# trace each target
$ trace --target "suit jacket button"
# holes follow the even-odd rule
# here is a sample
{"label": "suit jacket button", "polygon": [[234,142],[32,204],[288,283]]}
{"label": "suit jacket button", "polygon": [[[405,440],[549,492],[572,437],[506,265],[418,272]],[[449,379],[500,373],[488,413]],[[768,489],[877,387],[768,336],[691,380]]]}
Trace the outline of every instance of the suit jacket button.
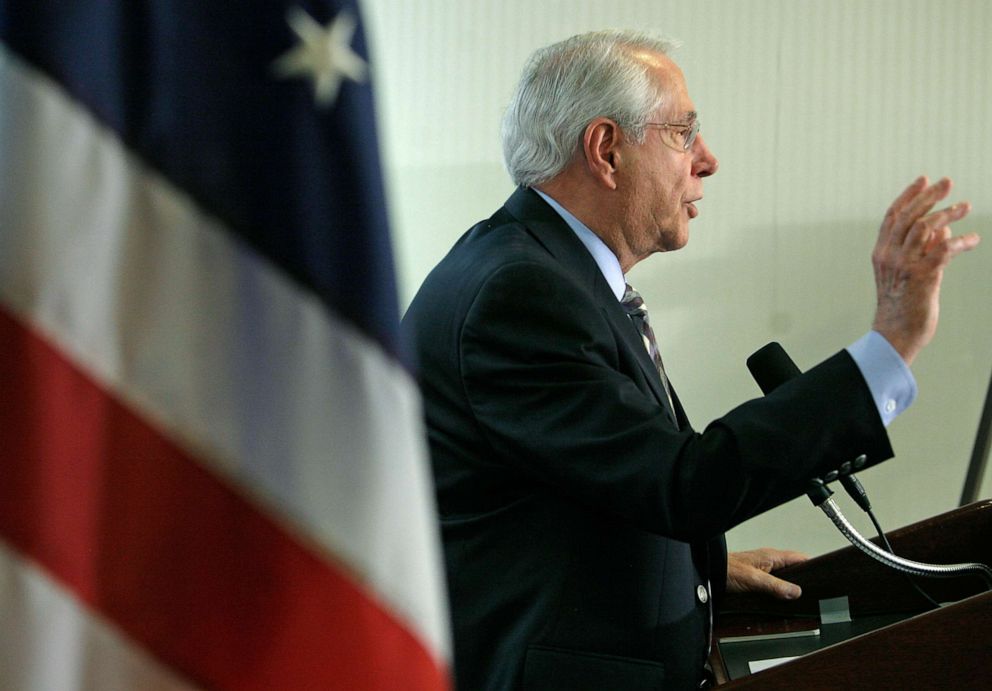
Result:
{"label": "suit jacket button", "polygon": [[698,585],[696,591],[697,597],[701,603],[705,604],[708,602],[709,596],[707,589],[704,585]]}

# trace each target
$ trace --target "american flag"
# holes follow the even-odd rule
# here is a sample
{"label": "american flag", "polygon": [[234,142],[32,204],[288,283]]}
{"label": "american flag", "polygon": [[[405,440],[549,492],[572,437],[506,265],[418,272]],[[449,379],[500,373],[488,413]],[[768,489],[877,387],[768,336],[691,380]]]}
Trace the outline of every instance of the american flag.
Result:
{"label": "american flag", "polygon": [[395,286],[378,158],[368,55],[358,10],[353,2],[253,0],[0,0],[0,689],[446,689],[450,655],[442,574],[418,395],[399,342]]}

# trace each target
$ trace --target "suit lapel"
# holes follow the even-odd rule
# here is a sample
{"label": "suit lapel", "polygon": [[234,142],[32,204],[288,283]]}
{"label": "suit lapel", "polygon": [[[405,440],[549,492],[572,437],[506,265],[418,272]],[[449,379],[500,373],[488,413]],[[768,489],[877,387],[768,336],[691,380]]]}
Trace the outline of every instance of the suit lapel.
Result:
{"label": "suit lapel", "polygon": [[584,285],[590,286],[594,298],[630,359],[636,362],[641,372],[642,390],[645,385],[674,424],[677,414],[670,407],[657,370],[647,351],[637,330],[616,298],[599,268],[587,249],[556,211],[530,189],[518,188],[505,204],[505,210],[528,229],[534,237]]}

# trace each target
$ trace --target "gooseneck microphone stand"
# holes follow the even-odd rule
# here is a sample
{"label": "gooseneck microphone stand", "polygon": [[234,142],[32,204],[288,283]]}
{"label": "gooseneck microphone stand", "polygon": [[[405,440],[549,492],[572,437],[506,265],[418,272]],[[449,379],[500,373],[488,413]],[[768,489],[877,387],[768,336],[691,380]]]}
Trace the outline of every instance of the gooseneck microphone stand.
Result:
{"label": "gooseneck microphone stand", "polygon": [[857,531],[846,518],[832,498],[833,493],[822,480],[814,480],[807,494],[814,505],[818,506],[852,544],[870,557],[890,568],[915,576],[934,578],[948,578],[972,575],[977,575],[983,578],[988,588],[992,591],[992,568],[980,563],[966,563],[939,565],[919,562],[901,557],[886,551],[868,540]]}

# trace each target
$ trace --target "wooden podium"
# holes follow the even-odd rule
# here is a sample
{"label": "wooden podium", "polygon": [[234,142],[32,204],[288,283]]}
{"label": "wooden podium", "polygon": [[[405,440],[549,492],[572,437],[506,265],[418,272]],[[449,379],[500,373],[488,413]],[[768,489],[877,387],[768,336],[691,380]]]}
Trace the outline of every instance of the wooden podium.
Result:
{"label": "wooden podium", "polygon": [[[726,595],[715,631],[716,640],[710,660],[720,688],[773,690],[862,688],[877,689],[989,688],[992,683],[992,594],[978,575],[951,579],[917,579],[917,583],[938,603],[955,602],[935,610],[912,586],[905,575],[882,566],[852,546],[775,573],[803,587],[802,598],[789,602],[773,600],[766,596]],[[992,500],[984,500],[886,534],[898,556],[929,563],[992,562]],[[820,601],[847,596],[851,623],[820,625]],[[802,653],[801,657],[753,675],[741,670],[740,656],[783,657]],[[807,633],[818,626],[820,634]]]}

